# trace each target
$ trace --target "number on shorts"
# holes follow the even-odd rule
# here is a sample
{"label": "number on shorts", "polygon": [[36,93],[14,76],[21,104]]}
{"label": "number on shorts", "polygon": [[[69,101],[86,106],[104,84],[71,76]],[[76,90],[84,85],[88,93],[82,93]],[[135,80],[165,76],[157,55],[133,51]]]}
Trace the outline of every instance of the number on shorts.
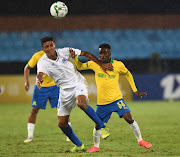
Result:
{"label": "number on shorts", "polygon": [[120,102],[117,102],[118,107],[119,107],[121,110],[123,106],[124,109],[128,109],[122,100],[118,101]]}

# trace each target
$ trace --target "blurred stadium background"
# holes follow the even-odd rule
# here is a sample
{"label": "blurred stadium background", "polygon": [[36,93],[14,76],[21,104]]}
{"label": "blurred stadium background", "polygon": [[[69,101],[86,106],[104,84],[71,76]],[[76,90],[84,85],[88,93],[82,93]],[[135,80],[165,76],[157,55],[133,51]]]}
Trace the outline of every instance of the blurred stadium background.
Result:
{"label": "blurred stadium background", "polygon": [[[123,61],[128,69],[132,72],[137,86],[140,91],[145,91],[149,94],[146,100],[180,100],[180,13],[180,2],[177,0],[172,1],[168,0],[153,0],[149,1],[137,0],[72,0],[74,1],[63,0],[69,9],[68,15],[63,19],[58,20],[51,17],[49,13],[49,7],[55,1],[51,0],[46,1],[42,0],[35,1],[35,0],[28,1],[18,0],[9,0],[0,6],[0,84],[1,90],[0,99],[0,103],[13,102],[30,102],[35,80],[36,69],[32,69],[30,78],[32,86],[30,92],[25,92],[24,87],[23,69],[27,62],[33,54],[41,49],[40,40],[43,36],[50,35],[55,37],[57,47],[66,47],[68,46],[88,51],[92,53],[98,57],[98,46],[103,43],[109,43],[112,48],[112,58]],[[89,88],[90,100],[96,101],[96,87],[94,81],[93,73],[90,71],[83,72],[89,83]],[[120,80],[120,84],[126,100],[138,100],[138,98],[134,97],[130,88],[123,76]],[[85,58],[80,58],[85,62]]]}

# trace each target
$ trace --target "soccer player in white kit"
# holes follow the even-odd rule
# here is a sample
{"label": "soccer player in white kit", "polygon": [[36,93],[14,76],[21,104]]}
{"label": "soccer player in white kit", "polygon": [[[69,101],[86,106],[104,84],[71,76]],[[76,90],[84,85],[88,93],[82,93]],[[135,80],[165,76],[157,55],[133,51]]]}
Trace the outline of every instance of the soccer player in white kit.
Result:
{"label": "soccer player in white kit", "polygon": [[[54,38],[50,36],[46,36],[41,39],[42,49],[46,54],[38,61],[37,68],[37,85],[40,90],[41,84],[43,81],[43,77],[42,79],[43,74],[46,74],[53,79],[56,85],[60,87],[60,94],[58,102],[58,110],[57,112],[59,121],[58,125],[66,136],[76,145],[71,150],[71,152],[84,151],[84,145],[78,138],[74,133],[72,129],[68,124],[68,120],[72,109],[77,105],[81,109],[102,129],[106,130],[104,125],[97,115],[93,108],[87,105],[88,99],[88,93],[85,79],[77,70],[70,53],[70,48],[55,49],[55,42]],[[106,69],[113,70],[112,64],[108,63],[101,63],[95,56],[88,52],[77,49],[72,48],[76,55],[84,56],[91,60],[92,60],[101,66],[104,72],[106,72]]]}

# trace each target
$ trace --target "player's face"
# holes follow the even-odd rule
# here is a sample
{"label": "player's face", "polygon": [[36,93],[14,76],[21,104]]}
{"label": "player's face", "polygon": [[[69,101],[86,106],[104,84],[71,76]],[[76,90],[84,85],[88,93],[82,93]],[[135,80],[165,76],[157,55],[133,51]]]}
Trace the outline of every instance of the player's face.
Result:
{"label": "player's face", "polygon": [[48,41],[44,43],[43,44],[42,49],[46,54],[48,57],[48,58],[52,59],[56,59],[55,43],[52,41]]}
{"label": "player's face", "polygon": [[106,48],[99,48],[99,57],[101,62],[105,63],[109,63],[110,61],[111,52],[110,49]]}

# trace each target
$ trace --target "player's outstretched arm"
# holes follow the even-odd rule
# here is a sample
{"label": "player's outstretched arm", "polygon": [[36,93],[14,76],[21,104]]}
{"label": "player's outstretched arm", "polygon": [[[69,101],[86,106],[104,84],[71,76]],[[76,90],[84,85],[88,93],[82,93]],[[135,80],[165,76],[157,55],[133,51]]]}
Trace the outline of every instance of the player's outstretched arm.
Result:
{"label": "player's outstretched arm", "polygon": [[27,63],[26,66],[24,68],[24,73],[25,85],[24,86],[26,91],[28,91],[30,87],[29,80],[30,69]]}
{"label": "player's outstretched arm", "polygon": [[72,50],[72,48],[69,48],[69,49],[71,56],[72,57],[75,64],[78,70],[85,70],[88,68],[84,68],[88,66],[84,66],[85,63],[80,62],[78,59],[77,55],[75,55],[75,51]]}
{"label": "player's outstretched arm", "polygon": [[129,83],[133,91],[134,92],[138,91],[135,84],[133,77],[130,71],[128,71],[125,75],[125,76]]}
{"label": "player's outstretched arm", "polygon": [[43,72],[39,72],[37,75],[36,79],[36,83],[39,90],[41,87],[41,85],[43,81]]}
{"label": "player's outstretched arm", "polygon": [[75,51],[71,48],[69,48],[69,52],[70,52],[72,58],[75,58],[76,54],[75,56]]}
{"label": "player's outstretched arm", "polygon": [[72,57],[75,64],[78,70],[87,70],[88,68],[86,63],[83,63],[79,61],[77,55],[75,55],[75,51],[74,51],[71,49],[69,49],[71,56]]}
{"label": "player's outstretched arm", "polygon": [[141,98],[144,96],[147,96],[147,93],[145,92],[139,92],[136,87],[135,84],[132,74],[131,74],[129,70],[128,73],[125,75],[133,91],[135,95]]}
{"label": "player's outstretched arm", "polygon": [[111,71],[113,70],[113,67],[111,63],[103,63],[99,61],[101,60],[98,60],[98,58],[94,56],[94,55],[90,53],[85,51],[81,51],[81,52],[80,56],[84,56],[90,60],[94,61],[96,63],[100,66],[101,66],[103,71],[107,74],[109,74],[106,72],[106,68],[107,69]]}
{"label": "player's outstretched arm", "polygon": [[76,55],[74,59],[73,57],[73,60],[78,70],[87,70],[88,68],[86,63],[83,63],[79,61],[77,56]]}

